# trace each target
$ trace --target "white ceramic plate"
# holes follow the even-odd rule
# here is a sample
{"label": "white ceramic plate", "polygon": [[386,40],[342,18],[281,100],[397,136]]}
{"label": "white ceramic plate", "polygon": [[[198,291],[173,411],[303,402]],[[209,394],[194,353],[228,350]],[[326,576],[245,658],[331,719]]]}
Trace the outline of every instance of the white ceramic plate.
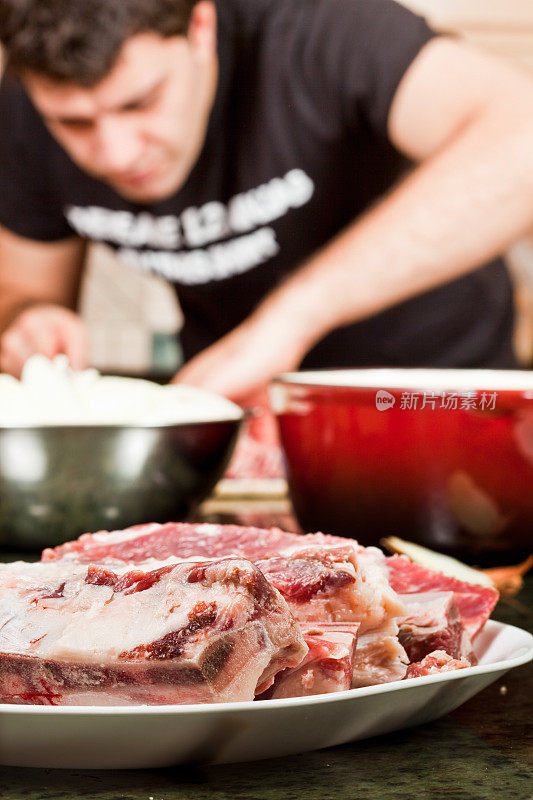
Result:
{"label": "white ceramic plate", "polygon": [[54,768],[153,768],[185,763],[224,763],[277,757],[341,744],[428,722],[449,713],[510,669],[528,662],[533,658],[533,636],[515,627],[489,621],[476,641],[476,651],[480,662],[478,666],[454,672],[314,697],[226,704],[138,707],[64,707],[0,705],[0,761],[3,765]]}

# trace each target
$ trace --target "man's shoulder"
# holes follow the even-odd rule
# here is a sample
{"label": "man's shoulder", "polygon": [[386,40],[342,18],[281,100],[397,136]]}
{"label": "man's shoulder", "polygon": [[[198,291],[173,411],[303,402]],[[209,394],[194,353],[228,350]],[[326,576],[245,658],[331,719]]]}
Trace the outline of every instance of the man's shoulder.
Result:
{"label": "man's shoulder", "polygon": [[[252,53],[257,55],[262,44],[277,59],[281,48],[286,52],[291,49],[300,56],[296,59],[285,59],[285,63],[290,62],[293,69],[312,51],[314,60],[327,60],[327,54],[347,50],[352,62],[359,57],[368,57],[368,49],[388,35],[392,28],[398,38],[408,37],[424,21],[397,0],[217,0],[219,13],[223,28],[230,34],[231,38],[244,46],[252,44]],[[322,56],[317,59],[317,47]]]}
{"label": "man's shoulder", "polygon": [[0,83],[0,101],[17,107],[24,108],[28,107],[30,102],[22,84],[16,77],[9,72],[6,72],[3,76]]}
{"label": "man's shoulder", "polygon": [[356,19],[358,15],[368,15],[378,19],[382,14],[392,13],[400,5],[396,0],[218,0],[219,12],[229,12],[233,17],[236,23],[243,27],[245,31],[259,30],[262,25],[276,19],[289,19],[298,20],[301,15],[305,15],[305,19],[312,20],[314,15],[321,17],[325,15],[334,18],[339,16]]}
{"label": "man's shoulder", "polygon": [[40,129],[44,131],[44,125],[39,115],[36,111],[22,83],[10,73],[6,73],[2,78],[0,84],[0,123],[3,130],[7,125],[11,130],[16,129],[34,134]]}

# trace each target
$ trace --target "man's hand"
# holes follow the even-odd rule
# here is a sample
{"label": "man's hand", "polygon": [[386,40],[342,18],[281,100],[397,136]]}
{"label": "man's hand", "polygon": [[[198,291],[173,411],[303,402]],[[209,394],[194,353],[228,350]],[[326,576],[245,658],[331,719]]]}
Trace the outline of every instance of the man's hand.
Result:
{"label": "man's hand", "polygon": [[295,319],[285,318],[281,321],[275,308],[267,312],[253,315],[231,332],[187,363],[175,376],[173,383],[184,383],[223,395],[238,403],[245,404],[265,388],[266,384],[279,372],[295,370],[309,348],[309,341],[303,331],[299,330]]}
{"label": "man's hand", "polygon": [[41,354],[49,358],[62,354],[67,355],[72,368],[76,370],[84,369],[87,365],[88,345],[85,325],[79,315],[65,308],[50,304],[39,304],[27,308],[18,315],[0,338],[0,370],[19,378],[25,362],[33,354]]}
{"label": "man's hand", "polygon": [[58,354],[67,354],[76,368],[85,366],[86,354],[85,333],[80,317],[67,309],[75,307],[84,264],[85,242],[76,237],[56,242],[43,242],[25,239],[0,226],[0,370],[8,372],[18,377],[27,358],[36,353],[52,357]]}

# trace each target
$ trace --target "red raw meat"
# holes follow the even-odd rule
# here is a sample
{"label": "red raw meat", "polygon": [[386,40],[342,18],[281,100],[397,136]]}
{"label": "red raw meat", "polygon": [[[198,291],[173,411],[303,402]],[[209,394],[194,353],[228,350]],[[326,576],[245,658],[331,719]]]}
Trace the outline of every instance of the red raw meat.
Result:
{"label": "red raw meat", "polygon": [[452,592],[428,592],[400,596],[408,611],[408,615],[400,624],[399,639],[408,654],[410,662],[418,662],[431,652],[443,650],[454,658],[467,658],[471,664],[477,662],[469,636],[466,632]]}
{"label": "red raw meat", "polygon": [[323,594],[331,590],[341,589],[355,583],[355,577],[348,566],[351,562],[342,548],[339,553],[329,551],[309,552],[292,556],[273,556],[269,558],[256,560],[256,564],[268,579],[286,598],[298,604],[304,604],[310,601],[318,594]]}
{"label": "red raw meat", "polygon": [[355,541],[322,534],[309,534],[305,536],[276,529],[266,529],[233,525],[177,523],[136,525],[123,531],[101,531],[96,533],[84,534],[77,539],[54,548],[44,550],[42,560],[66,558],[87,563],[104,561],[107,557],[136,563],[150,558],[164,559],[170,556],[189,557],[218,557],[232,554],[251,559],[265,558],[285,551],[289,548],[300,548],[311,545],[338,545],[363,550]]}
{"label": "red raw meat", "polygon": [[299,620],[318,622],[343,621],[361,622],[361,631],[381,625],[388,617],[404,615],[404,608],[390,587],[383,554],[375,548],[362,548],[355,541],[319,534],[300,535],[273,529],[244,528],[236,525],[171,523],[164,525],[150,525],[134,527],[124,531],[85,534],[76,541],[43,552],[43,560],[67,559],[88,562],[112,563],[115,559],[139,564],[150,558],[164,560],[170,558],[239,556],[254,561],[286,599],[292,611]]}
{"label": "red raw meat", "polygon": [[405,679],[443,673],[466,668],[472,665],[467,659],[454,659],[449,654],[442,650],[439,651],[435,651],[425,657],[422,661],[409,665],[405,677]]}
{"label": "red raw meat", "polygon": [[261,700],[305,696],[348,690],[351,686],[358,624],[332,625],[308,625],[302,624],[301,627],[309,650],[301,664],[294,668],[287,668],[278,674],[271,688],[255,699]]}
{"label": "red raw meat", "polygon": [[398,631],[399,633],[398,623],[395,618],[390,618],[381,625],[360,635],[357,642],[352,680],[352,688],[356,688],[387,683],[400,680],[404,677],[409,661],[406,652],[399,640]]}
{"label": "red raw meat", "polygon": [[255,566],[242,559],[226,559],[217,561],[183,562],[147,572],[137,569],[55,562],[31,564],[17,563],[0,567],[0,703],[69,705],[178,704],[249,700],[269,687],[279,671],[299,665],[307,651],[299,626],[292,618],[285,602]]}
{"label": "red raw meat", "polygon": [[[465,583],[417,566],[405,558],[386,558],[379,549],[361,547],[356,541],[318,533],[305,535],[290,533],[277,529],[270,530],[232,525],[170,523],[165,525],[138,526],[128,530],[84,535],[78,540],[44,552],[43,557],[49,563],[98,561],[110,564],[127,562],[147,570],[147,559],[219,558],[227,555],[251,559],[285,598],[299,623],[334,624],[337,631],[343,623],[360,623],[359,636],[353,664],[352,688],[403,679],[409,660],[417,662],[430,651],[445,649],[454,657],[471,656],[472,650],[469,634],[479,632],[498,598],[497,591]],[[411,658],[406,653],[402,641],[408,646]],[[403,630],[399,639],[399,624]]]}
{"label": "red raw meat", "polygon": [[299,549],[289,548],[280,555],[253,561],[280,592],[288,603],[292,613],[301,622],[326,623],[359,622],[361,631],[365,631],[383,623],[384,619],[404,614],[404,606],[390,589],[385,572],[373,563],[367,564],[351,545],[312,545]]}
{"label": "red raw meat", "polygon": [[268,406],[268,399],[262,397],[248,404],[253,407],[253,414],[248,417],[244,424],[233,456],[224,477],[231,479],[261,479],[284,478],[286,473],[284,467],[280,439],[276,420]]}
{"label": "red raw meat", "polygon": [[386,559],[392,588],[400,595],[439,591],[452,591],[466,631],[473,640],[483,627],[489,617],[499,598],[498,590],[482,586],[468,583],[419,566],[403,556],[393,556]]}

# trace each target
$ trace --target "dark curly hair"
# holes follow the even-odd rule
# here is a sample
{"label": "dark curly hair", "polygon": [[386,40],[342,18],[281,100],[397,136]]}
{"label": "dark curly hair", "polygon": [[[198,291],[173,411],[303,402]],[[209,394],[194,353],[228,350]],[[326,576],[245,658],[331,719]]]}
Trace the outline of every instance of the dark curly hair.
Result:
{"label": "dark curly hair", "polygon": [[20,74],[29,69],[57,81],[72,82],[85,87],[94,86],[111,70],[126,39],[138,33],[153,31],[165,37],[186,34],[192,10],[199,0],[0,0],[0,41],[4,47],[8,67]]}

